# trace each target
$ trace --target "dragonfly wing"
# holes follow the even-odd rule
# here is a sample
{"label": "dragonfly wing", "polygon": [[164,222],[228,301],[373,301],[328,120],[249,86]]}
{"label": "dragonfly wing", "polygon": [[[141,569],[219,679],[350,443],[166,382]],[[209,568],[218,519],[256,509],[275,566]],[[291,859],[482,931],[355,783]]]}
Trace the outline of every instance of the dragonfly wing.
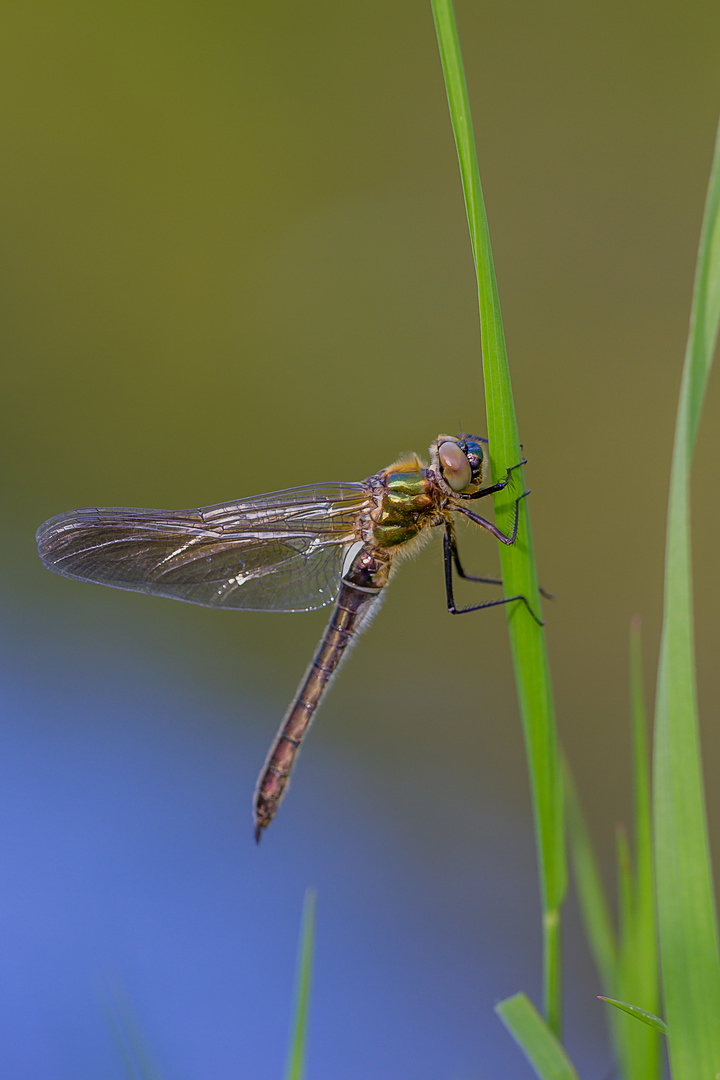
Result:
{"label": "dragonfly wing", "polygon": [[344,546],[358,538],[359,518],[370,502],[365,485],[348,483],[318,485],[292,489],[237,502],[186,511],[167,511],[117,508],[77,510],[52,518],[37,531],[38,553],[46,567],[64,576],[219,608],[288,611],[314,610],[332,602],[338,592]]}

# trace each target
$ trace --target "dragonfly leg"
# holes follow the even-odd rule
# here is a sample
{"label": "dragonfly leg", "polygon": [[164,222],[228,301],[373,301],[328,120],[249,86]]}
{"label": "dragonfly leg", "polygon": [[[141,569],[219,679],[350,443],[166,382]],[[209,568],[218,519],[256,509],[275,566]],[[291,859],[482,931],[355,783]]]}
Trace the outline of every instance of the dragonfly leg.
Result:
{"label": "dragonfly leg", "polygon": [[515,515],[513,529],[509,536],[503,533],[498,527],[488,520],[476,514],[463,506],[457,506],[453,508],[468,517],[472,521],[491,532],[498,540],[508,546],[512,546],[516,540],[519,518],[519,506],[521,501],[531,493],[526,491],[517,498],[515,506]]}
{"label": "dragonfly leg", "polygon": [[[446,521],[445,543],[446,549],[449,545],[450,554],[458,576],[465,580],[498,586],[502,586],[502,580],[484,577],[470,575],[465,572],[462,566],[459,555],[454,527],[452,521]],[[446,574],[447,572],[447,555],[446,557]]]}
{"label": "dragonfly leg", "polygon": [[[535,613],[526,597],[521,594],[509,597],[504,597],[460,608],[455,605],[452,576],[453,561],[458,565],[457,552],[453,552],[454,544],[454,537],[450,529],[446,527],[444,538],[445,579],[448,611],[453,614],[462,614],[486,608],[508,604],[517,601],[523,602],[531,616],[541,627],[545,624]],[[501,584],[503,583],[480,578],[470,578],[466,575],[461,574],[469,580],[486,581],[493,584]]]}
{"label": "dragonfly leg", "polygon": [[[514,527],[509,537],[504,534],[492,523],[485,519],[462,507],[456,507],[457,511],[462,513],[478,524],[487,529],[500,541],[511,546],[515,542],[518,526],[519,504],[522,499],[529,495],[530,491],[525,491],[516,501]],[[453,530],[452,539],[452,556],[459,575],[467,580],[478,581],[490,584],[503,584],[495,579],[475,578],[464,573],[460,563]],[[554,601],[554,596],[546,591],[542,586],[538,586],[540,594],[547,600]]]}
{"label": "dragonfly leg", "polygon": [[508,469],[505,478],[489,487],[483,488],[472,494],[459,494],[455,497],[459,499],[472,500],[482,498],[501,490],[505,488],[511,480],[513,471],[527,463],[527,459],[524,459]]}

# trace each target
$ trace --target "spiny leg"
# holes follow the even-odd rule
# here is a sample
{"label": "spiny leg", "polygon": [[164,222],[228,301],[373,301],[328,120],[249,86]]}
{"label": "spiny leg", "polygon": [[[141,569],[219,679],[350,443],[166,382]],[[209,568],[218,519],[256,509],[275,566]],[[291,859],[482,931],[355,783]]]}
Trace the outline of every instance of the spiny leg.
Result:
{"label": "spiny leg", "polygon": [[519,519],[519,506],[521,501],[531,493],[527,490],[517,498],[515,505],[515,512],[514,523],[512,532],[509,536],[503,533],[498,527],[488,520],[476,514],[463,506],[457,506],[453,508],[457,511],[461,513],[477,524],[489,531],[501,542],[508,546],[512,546],[516,541]]}
{"label": "spiny leg", "polygon": [[467,500],[473,500],[485,497],[495,493],[505,488],[510,482],[512,473],[523,465],[527,463],[527,459],[524,459],[515,465],[507,469],[506,475],[504,479],[490,486],[483,488],[472,494],[458,494],[455,498]]}
{"label": "spiny leg", "polygon": [[[510,537],[503,534],[494,524],[466,509],[458,506],[456,510],[468,517],[477,524],[491,532],[496,538],[505,544],[510,546],[514,544],[517,534],[519,515],[519,502],[531,492],[526,491],[516,500],[514,525]],[[453,558],[459,575],[467,580],[499,585],[503,583],[495,579],[489,579],[467,575],[461,568],[453,531],[452,542],[454,546]],[[538,588],[540,593],[546,600],[554,601],[554,596],[546,591],[540,584]]]}
{"label": "spiny leg", "polygon": [[[454,528],[450,520],[446,525],[446,529],[450,535],[450,541],[452,558],[458,575],[465,580],[492,585],[501,586],[503,583],[501,579],[494,579],[481,576],[476,576],[467,574],[461,565]],[[542,597],[550,601],[554,601],[555,597],[544,589],[541,585],[538,585],[538,590]]]}
{"label": "spiny leg", "polygon": [[[523,602],[533,618],[541,627],[544,623],[535,613],[526,597],[522,595],[507,597],[458,609],[454,601],[452,581],[452,566],[454,561],[460,575],[468,580],[485,581],[490,584],[503,584],[491,579],[473,578],[463,572],[460,562],[452,524],[448,521],[444,537],[445,572],[448,609],[453,614],[466,613],[488,607],[497,606],[519,600]],[[456,506],[457,511],[462,513],[477,524],[491,532],[498,540],[508,546],[513,546],[516,540],[519,522],[519,503],[531,493],[527,490],[516,499],[513,529],[509,536],[505,534],[492,523],[464,507]],[[542,595],[551,598],[544,590],[540,589]],[[500,486],[506,486],[507,481]]]}
{"label": "spiny leg", "polygon": [[[476,604],[461,608],[457,607],[454,598],[452,575],[453,559],[453,539],[449,527],[446,526],[444,537],[444,553],[446,590],[448,611],[453,614],[462,614],[495,606],[503,605],[517,601],[522,601],[533,618],[540,626],[544,625],[543,621],[536,615],[526,597],[520,594],[510,597],[505,597]],[[467,580],[485,581],[494,584],[501,584],[503,583],[489,579],[471,578]]]}
{"label": "spiny leg", "polygon": [[[502,586],[502,580],[470,575],[465,572],[463,568],[460,560],[454,526],[451,520],[446,521],[446,529],[444,541],[447,549],[448,544],[457,575],[465,580],[498,586]],[[446,558],[446,568],[447,566],[447,556]]]}

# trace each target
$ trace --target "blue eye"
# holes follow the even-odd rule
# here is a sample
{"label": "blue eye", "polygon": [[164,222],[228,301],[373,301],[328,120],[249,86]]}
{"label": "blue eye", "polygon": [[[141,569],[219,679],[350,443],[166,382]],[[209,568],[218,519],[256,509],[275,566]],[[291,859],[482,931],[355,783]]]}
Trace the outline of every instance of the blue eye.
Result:
{"label": "blue eye", "polygon": [[480,483],[482,480],[484,461],[484,450],[482,444],[485,440],[482,440],[478,437],[465,435],[460,437],[460,446],[470,466],[472,474],[472,483]]}

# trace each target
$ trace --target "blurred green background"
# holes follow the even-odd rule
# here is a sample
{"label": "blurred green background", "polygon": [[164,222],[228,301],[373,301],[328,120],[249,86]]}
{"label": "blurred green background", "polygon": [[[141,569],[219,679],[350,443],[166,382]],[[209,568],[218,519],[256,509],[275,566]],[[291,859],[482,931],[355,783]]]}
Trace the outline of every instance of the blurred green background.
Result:
{"label": "blurred green background", "polygon": [[[92,679],[100,712],[109,693],[96,673],[129,638],[147,670],[160,671],[169,696],[152,707],[170,719],[178,682],[196,705],[197,739],[248,740],[248,776],[254,773],[323,627],[326,615],[225,614],[69,582],[46,573],[34,556],[33,531],[47,516],[84,505],[195,506],[315,481],[364,478],[405,450],[423,451],[438,432],[485,431],[475,283],[429,3],[230,3],[226,0],[81,3],[31,0],[4,8],[0,69],[4,166],[0,176],[2,234],[3,586],[15,669],[54,697],[62,683],[63,647],[75,656],[74,680]],[[649,694],[659,635],[668,473],[697,242],[720,99],[720,8],[714,4],[520,2],[492,5],[457,0],[457,10],[509,349],[541,581],[557,598],[545,611],[559,723],[602,853],[612,858],[615,824],[630,815],[627,646],[630,615],[643,615]],[[446,614],[439,542],[395,579],[381,614],[352,656],[321,712],[281,815],[266,838],[265,867],[293,845],[300,882],[322,861],[328,817],[372,817],[378,829],[352,856],[359,871],[389,836],[423,881],[446,891],[441,920],[482,920],[483,878],[497,840],[513,821],[523,859],[508,866],[506,910],[521,896],[536,980],[539,925],[526,778],[503,612],[452,619]],[[718,381],[713,378],[698,444],[694,502],[699,688],[706,761],[719,754],[717,665]],[[349,804],[303,801],[302,790],[323,775],[312,760],[354,775]],[[468,569],[490,574],[498,563],[491,538],[463,529],[461,552]],[[592,971],[579,943],[568,951],[568,977],[595,993]],[[231,825],[239,850],[249,846],[249,781]],[[512,958],[508,983],[491,987],[477,1009],[529,983]],[[509,956],[514,929],[490,918],[484,932]],[[294,891],[284,909],[291,955],[302,893]],[[720,806],[710,772],[709,799],[716,836]],[[379,1050],[374,1075],[426,1075],[419,1069],[384,1073]],[[589,1004],[590,1030],[602,1038],[602,1019]],[[480,867],[471,890],[462,877],[468,864]],[[478,1077],[488,1048],[472,1047]],[[93,646],[84,664],[74,637]]]}

